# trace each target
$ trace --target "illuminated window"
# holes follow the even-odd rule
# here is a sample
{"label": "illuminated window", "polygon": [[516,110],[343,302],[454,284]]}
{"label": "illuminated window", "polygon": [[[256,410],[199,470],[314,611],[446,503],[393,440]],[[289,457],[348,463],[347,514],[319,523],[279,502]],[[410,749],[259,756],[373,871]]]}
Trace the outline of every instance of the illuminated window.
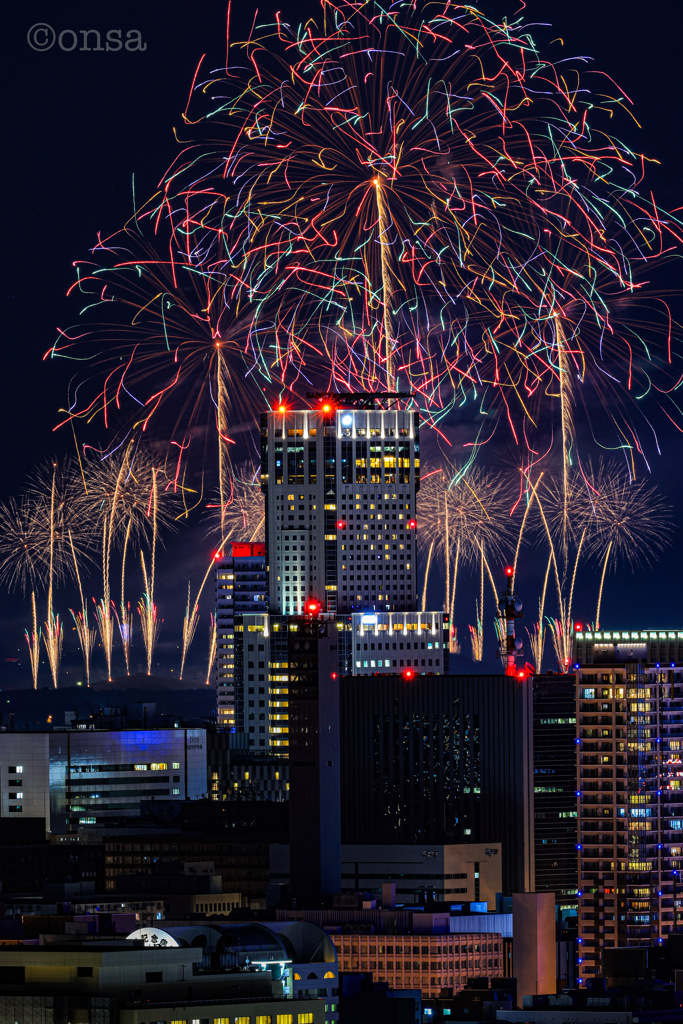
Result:
{"label": "illuminated window", "polygon": [[144,771],[148,770],[148,765],[146,764],[135,764],[134,766],[134,770],[137,771]]}
{"label": "illuminated window", "polygon": [[272,1024],[272,1019],[271,1015],[267,1014],[263,1014],[261,1015],[257,1015],[255,1019],[255,1024]]}
{"label": "illuminated window", "polygon": [[174,762],[172,763],[172,767],[175,771],[176,770],[180,769],[180,763],[178,762]]}
{"label": "illuminated window", "polygon": [[168,769],[168,764],[163,762],[153,763],[150,766],[152,771],[160,771]]}
{"label": "illuminated window", "polygon": [[313,1024],[314,1017],[312,1012],[306,1012],[297,1014],[297,1020],[298,1024]]}
{"label": "illuminated window", "polygon": [[251,1024],[251,1020],[250,1016],[243,1015],[235,1018],[234,1024]]}
{"label": "illuminated window", "polygon": [[277,1024],[294,1024],[293,1014],[277,1014],[277,1019],[276,1017]]}

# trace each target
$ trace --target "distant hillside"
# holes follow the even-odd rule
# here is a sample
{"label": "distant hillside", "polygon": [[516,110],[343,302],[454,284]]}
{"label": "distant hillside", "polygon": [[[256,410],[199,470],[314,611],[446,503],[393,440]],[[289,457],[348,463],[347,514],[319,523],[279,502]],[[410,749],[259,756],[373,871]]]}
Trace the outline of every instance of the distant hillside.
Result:
{"label": "distant hillside", "polygon": [[216,706],[215,689],[211,686],[189,688],[176,680],[140,675],[89,687],[73,686],[59,689],[45,688],[0,691],[0,728],[13,728],[15,732],[27,729],[48,729],[65,725],[65,712],[76,712],[80,718],[86,718],[102,709],[110,707],[121,708],[125,705],[140,702],[156,704],[157,716],[167,716],[169,725],[176,720],[192,726],[213,715]]}

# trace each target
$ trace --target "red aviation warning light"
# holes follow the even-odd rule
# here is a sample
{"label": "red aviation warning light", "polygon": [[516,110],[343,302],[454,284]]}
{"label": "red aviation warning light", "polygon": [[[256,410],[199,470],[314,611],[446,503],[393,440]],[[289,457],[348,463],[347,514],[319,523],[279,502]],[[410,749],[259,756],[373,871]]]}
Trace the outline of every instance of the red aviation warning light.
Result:
{"label": "red aviation warning light", "polygon": [[510,577],[512,576],[514,571],[512,566],[507,566],[505,570],[506,576]]}
{"label": "red aviation warning light", "polygon": [[315,617],[320,613],[321,609],[321,605],[319,601],[315,599],[311,599],[306,602],[305,607],[306,613],[310,615]]}
{"label": "red aviation warning light", "polygon": [[218,560],[222,558],[222,552],[220,551],[215,551],[213,556],[214,560]]}
{"label": "red aviation warning light", "polygon": [[403,678],[406,680],[411,680],[415,677],[416,673],[412,668],[405,668],[402,673]]}
{"label": "red aviation warning light", "polygon": [[347,526],[346,521],[342,520],[339,520],[336,525],[337,525],[337,529],[343,529]]}
{"label": "red aviation warning light", "polygon": [[281,414],[285,414],[287,411],[287,406],[283,403],[281,403],[276,407],[273,410]]}
{"label": "red aviation warning light", "polygon": [[416,529],[417,524],[415,519],[410,519],[407,525],[408,529]]}

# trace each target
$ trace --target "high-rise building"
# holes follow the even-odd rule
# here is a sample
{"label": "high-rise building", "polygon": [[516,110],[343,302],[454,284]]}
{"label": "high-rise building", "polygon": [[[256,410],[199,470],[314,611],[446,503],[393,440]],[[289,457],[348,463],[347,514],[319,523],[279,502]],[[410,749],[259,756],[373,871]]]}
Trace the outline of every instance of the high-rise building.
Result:
{"label": "high-rise building", "polygon": [[312,410],[294,410],[284,407],[261,415],[261,485],[266,497],[266,522],[269,580],[269,610],[280,615],[302,615],[307,600],[317,598],[324,612],[348,614],[358,611],[409,612],[417,609],[416,536],[416,499],[419,486],[419,413],[411,411],[377,408],[373,396],[338,395],[324,399]]}
{"label": "high-rise building", "polygon": [[228,545],[229,551],[216,562],[216,650],[215,673],[217,696],[217,719],[219,725],[244,731],[242,694],[235,687],[235,657],[234,634],[236,618],[241,615],[266,612],[267,607],[266,548],[264,543],[232,543]]}
{"label": "high-rise building", "polygon": [[507,893],[531,891],[534,885],[532,722],[532,688],[529,681],[498,674],[473,676],[426,676],[383,675],[342,678],[340,688],[342,787],[342,838],[345,843],[399,843],[403,844],[482,843],[501,846],[503,890]]}
{"label": "high-rise building", "polygon": [[533,800],[535,863],[535,888],[537,892],[554,892],[560,907],[576,908],[578,881],[577,869],[576,736],[576,676],[572,674],[535,675],[531,681],[533,696]]}
{"label": "high-rise building", "polygon": [[629,634],[593,634],[590,665],[580,668],[577,695],[578,781],[579,973],[582,982],[603,974],[602,952],[608,947],[652,945],[680,929],[683,918],[681,875],[683,871],[683,670],[677,665],[650,664],[649,636]]}
{"label": "high-rise building", "polygon": [[340,648],[340,675],[368,675],[387,672],[396,673],[411,669],[414,673],[442,675],[449,670],[449,618],[444,612],[379,612],[371,611],[338,617]]}
{"label": "high-rise building", "polygon": [[683,665],[683,630],[659,629],[631,630],[588,630],[584,631],[577,627],[574,639],[574,661],[583,668],[591,665],[641,663],[653,666]]}
{"label": "high-rise building", "polygon": [[288,690],[290,790],[289,811],[290,881],[292,895],[298,899],[316,900],[322,896],[336,894],[341,888],[340,781],[338,639],[334,623],[311,616],[288,620],[288,651],[289,681]]}

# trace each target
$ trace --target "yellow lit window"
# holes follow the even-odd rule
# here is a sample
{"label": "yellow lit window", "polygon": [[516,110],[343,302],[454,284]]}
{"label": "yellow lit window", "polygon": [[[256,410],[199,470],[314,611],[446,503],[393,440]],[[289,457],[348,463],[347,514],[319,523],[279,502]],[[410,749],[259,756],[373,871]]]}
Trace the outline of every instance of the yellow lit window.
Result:
{"label": "yellow lit window", "polygon": [[277,1014],[277,1024],[293,1024],[293,1014]]}
{"label": "yellow lit window", "polygon": [[243,1015],[235,1018],[235,1024],[251,1024],[251,1020],[250,1016]]}
{"label": "yellow lit window", "polygon": [[151,763],[150,767],[152,771],[162,771],[168,769],[168,764],[164,762],[157,763]]}
{"label": "yellow lit window", "polygon": [[297,1014],[297,1020],[298,1024],[313,1024],[314,1017],[312,1012],[306,1012]]}
{"label": "yellow lit window", "polygon": [[255,1019],[255,1024],[272,1024],[272,1019],[271,1015],[267,1014],[263,1014],[261,1015],[257,1015]]}

